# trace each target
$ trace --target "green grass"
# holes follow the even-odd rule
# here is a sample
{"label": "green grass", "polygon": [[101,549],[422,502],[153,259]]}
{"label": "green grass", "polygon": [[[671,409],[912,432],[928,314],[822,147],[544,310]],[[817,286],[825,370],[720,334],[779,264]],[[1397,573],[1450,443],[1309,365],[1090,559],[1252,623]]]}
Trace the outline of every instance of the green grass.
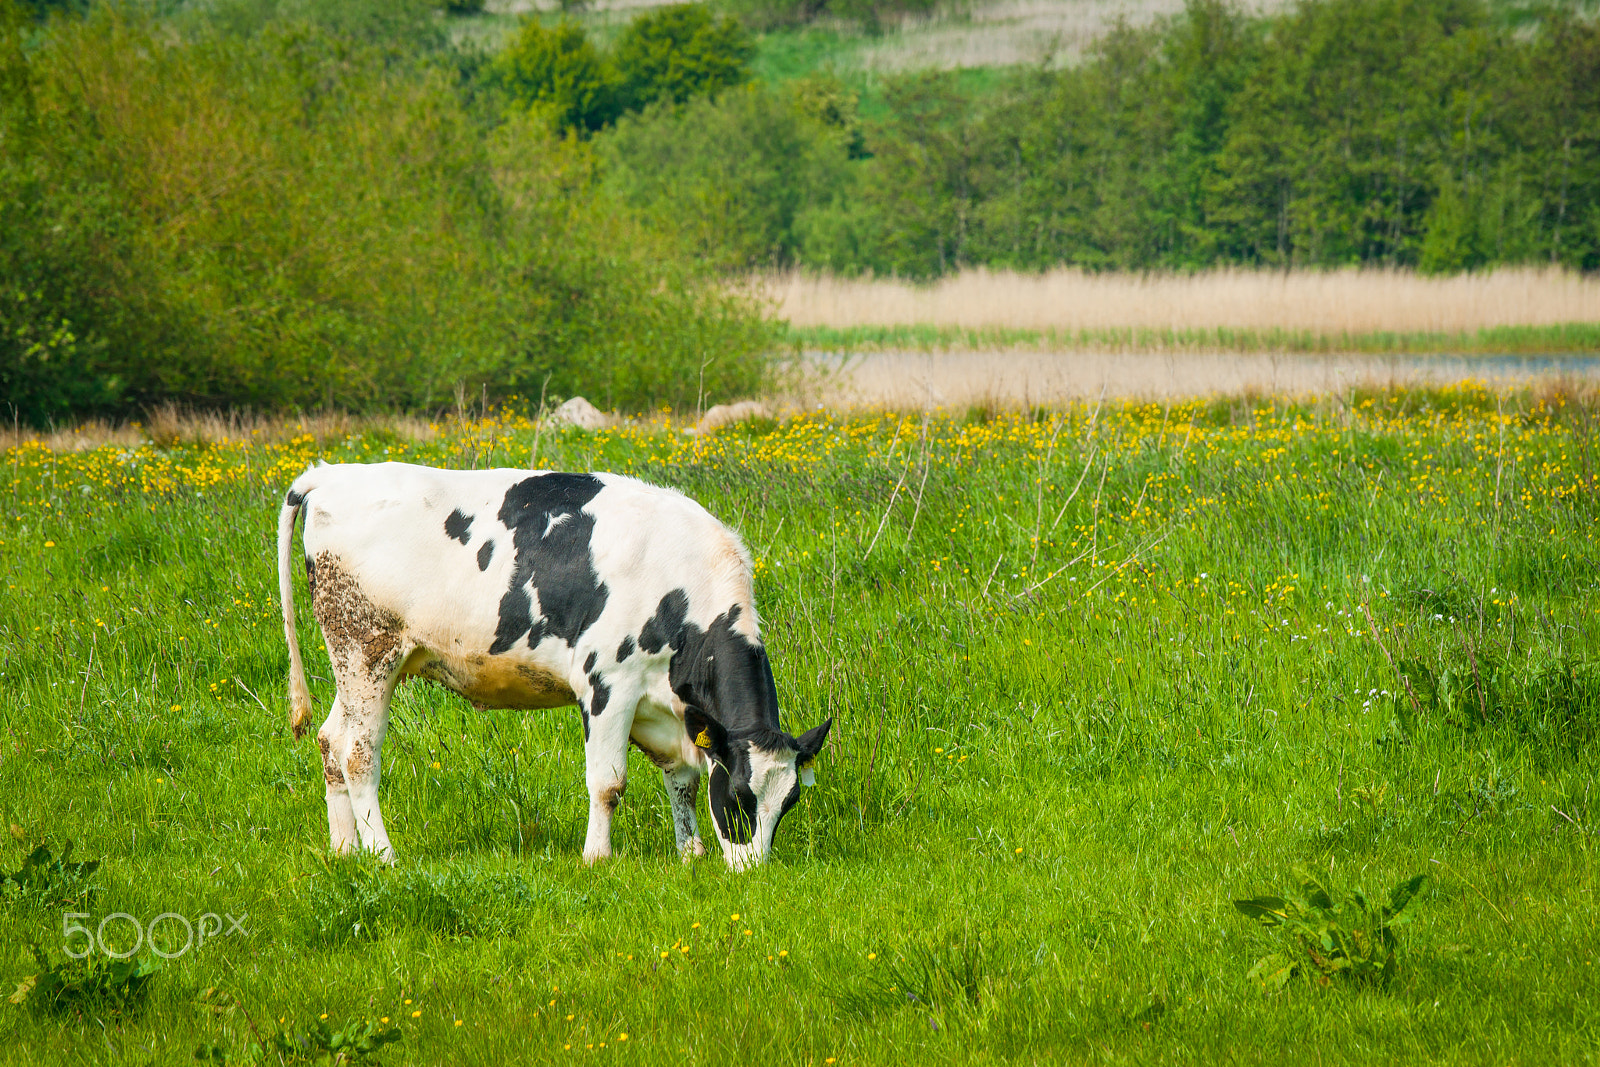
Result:
{"label": "green grass", "polygon": [[[769,31],[756,36],[757,51],[751,66],[756,79],[776,88],[794,80],[821,73],[831,74],[859,97],[859,116],[868,121],[885,119],[890,113],[884,98],[884,82],[893,75],[861,66],[858,53],[880,39],[862,30],[807,26]],[[1001,89],[1014,72],[1008,67],[959,68],[949,73],[958,91],[974,101]]]}
{"label": "green grass", "polygon": [[906,350],[936,350],[952,348],[1066,348],[1261,352],[1391,354],[1592,354],[1600,351],[1600,323],[1573,323],[1548,326],[1509,326],[1450,332],[1384,332],[1327,334],[1293,329],[1203,328],[1165,329],[1141,328],[1079,329],[970,328],[924,324],[911,325],[834,327],[823,326],[789,327],[789,339],[804,348],[834,351]]}
{"label": "green grass", "polygon": [[[920,417],[889,414],[746,427],[703,442],[653,427],[541,439],[544,463],[624,471],[685,489],[743,532],[758,562],[758,597],[790,729],[838,716],[817,781],[782,827],[769,865],[736,877],[716,858],[680,865],[656,775],[642,758],[616,824],[614,862],[584,870],[581,735],[575,713],[478,712],[440,689],[408,684],[396,698],[381,794],[399,865],[330,860],[315,745],[288,739],[272,542],[282,487],[310,460],[405,458],[445,465],[525,464],[533,433],[521,419],[481,425],[416,444],[379,430],[338,440],[5,453],[0,490],[0,814],[21,839],[0,857],[8,873],[42,840],[102,866],[29,893],[0,889],[0,994],[39,972],[30,941],[59,961],[64,915],[248,914],[246,935],[219,936],[145,977],[145,997],[72,1000],[57,1014],[0,1002],[0,1062],[177,1063],[201,1046],[238,1050],[282,1031],[399,1029],[383,1063],[565,1062],[589,1054],[637,1063],[1324,1062],[1572,1063],[1596,1055],[1595,739],[1600,730],[1594,409],[1579,399],[1460,388],[1286,402],[1233,401]],[[1380,901],[1402,879],[1428,874],[1389,984],[1295,981],[1268,997],[1248,973],[1283,941],[1235,911],[1233,900],[1282,892],[1296,863]],[[300,629],[311,675],[328,674],[302,592]]]}

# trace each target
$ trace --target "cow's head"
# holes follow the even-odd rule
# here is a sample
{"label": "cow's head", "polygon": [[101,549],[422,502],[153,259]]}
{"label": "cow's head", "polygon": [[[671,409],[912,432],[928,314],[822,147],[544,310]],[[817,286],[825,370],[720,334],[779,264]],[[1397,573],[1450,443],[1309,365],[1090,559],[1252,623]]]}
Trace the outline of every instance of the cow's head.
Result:
{"label": "cow's head", "polygon": [[732,734],[698,708],[686,709],[684,724],[695,745],[704,751],[709,763],[708,799],[716,834],[730,868],[740,872],[763,862],[770,850],[780,819],[798,801],[801,787],[812,785],[811,763],[824,744],[832,718],[796,738],[780,730],[761,729],[747,734]]}

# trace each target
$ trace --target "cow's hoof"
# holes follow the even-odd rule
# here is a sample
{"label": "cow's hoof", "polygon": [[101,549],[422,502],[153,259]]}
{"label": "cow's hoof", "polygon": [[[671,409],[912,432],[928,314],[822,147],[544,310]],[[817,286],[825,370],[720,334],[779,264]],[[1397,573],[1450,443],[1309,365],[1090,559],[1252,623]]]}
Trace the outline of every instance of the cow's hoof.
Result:
{"label": "cow's hoof", "polygon": [[591,867],[610,859],[611,854],[609,850],[604,851],[594,850],[596,851],[585,850],[583,857],[583,862],[585,866]]}

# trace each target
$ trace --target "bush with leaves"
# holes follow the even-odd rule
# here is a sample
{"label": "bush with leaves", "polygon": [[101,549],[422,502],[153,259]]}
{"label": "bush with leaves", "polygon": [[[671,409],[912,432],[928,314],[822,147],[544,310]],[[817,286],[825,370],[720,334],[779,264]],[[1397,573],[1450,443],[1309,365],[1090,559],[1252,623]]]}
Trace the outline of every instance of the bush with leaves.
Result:
{"label": "bush with leaves", "polygon": [[731,17],[716,18],[705,3],[685,3],[662,7],[635,17],[619,37],[614,48],[614,62],[620,78],[623,103],[636,111],[658,101],[681,104],[697,96],[711,96],[749,81],[754,45],[738,21]]}
{"label": "bush with leaves", "polygon": [[551,28],[534,19],[527,19],[506,49],[494,60],[493,77],[509,99],[518,106],[544,109],[559,128],[592,132],[615,120],[620,108],[620,87],[612,65],[591,43],[580,25],[564,19]]}
{"label": "bush with leaves", "polygon": [[108,5],[30,30],[13,0],[0,2],[0,279],[0,377],[20,417],[39,425],[70,414],[130,414],[167,399],[204,407],[438,409],[457,392],[536,395],[548,376],[551,395],[579,393],[631,410],[695,403],[706,367],[705,393],[726,398],[760,388],[777,334],[755,303],[726,292],[706,270],[596,195],[593,160],[585,146],[562,142],[538,116],[515,115],[488,131],[456,92],[458,73],[438,64],[397,60],[391,48],[306,21],[279,19],[243,35],[206,18],[164,23],[140,9]]}
{"label": "bush with leaves", "polygon": [[658,104],[635,116],[624,117],[598,145],[605,167],[605,188],[637,212],[649,215],[703,260],[731,269],[792,265],[800,260],[811,218],[834,202],[849,187],[848,158],[855,137],[854,98],[821,79],[804,80],[780,92],[753,85],[677,107]]}
{"label": "bush with leaves", "polygon": [[16,872],[0,874],[0,901],[49,908],[82,906],[97,889],[90,879],[101,865],[99,860],[71,861],[73,843],[67,840],[59,857],[54,856],[47,845],[41,844],[32,849]]}
{"label": "bush with leaves", "polygon": [[232,1050],[220,1045],[202,1046],[195,1051],[194,1058],[201,1062],[270,1064],[276,1067],[322,1064],[358,1065],[378,1063],[377,1057],[384,1047],[399,1042],[404,1035],[398,1027],[385,1026],[366,1020],[352,1021],[336,1028],[320,1018],[304,1030],[278,1028],[260,1040],[247,1043],[242,1049]]}

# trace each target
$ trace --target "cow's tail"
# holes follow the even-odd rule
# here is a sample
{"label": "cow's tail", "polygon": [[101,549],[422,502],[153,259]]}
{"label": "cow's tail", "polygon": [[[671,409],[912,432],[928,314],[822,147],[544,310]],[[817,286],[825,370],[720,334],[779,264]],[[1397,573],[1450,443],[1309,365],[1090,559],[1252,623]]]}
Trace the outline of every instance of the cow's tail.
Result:
{"label": "cow's tail", "polygon": [[291,562],[294,527],[309,486],[305,475],[290,488],[280,513],[278,528],[278,573],[286,639],[289,655],[289,680],[290,726],[296,740],[302,736],[312,712],[312,704],[297,640]]}

